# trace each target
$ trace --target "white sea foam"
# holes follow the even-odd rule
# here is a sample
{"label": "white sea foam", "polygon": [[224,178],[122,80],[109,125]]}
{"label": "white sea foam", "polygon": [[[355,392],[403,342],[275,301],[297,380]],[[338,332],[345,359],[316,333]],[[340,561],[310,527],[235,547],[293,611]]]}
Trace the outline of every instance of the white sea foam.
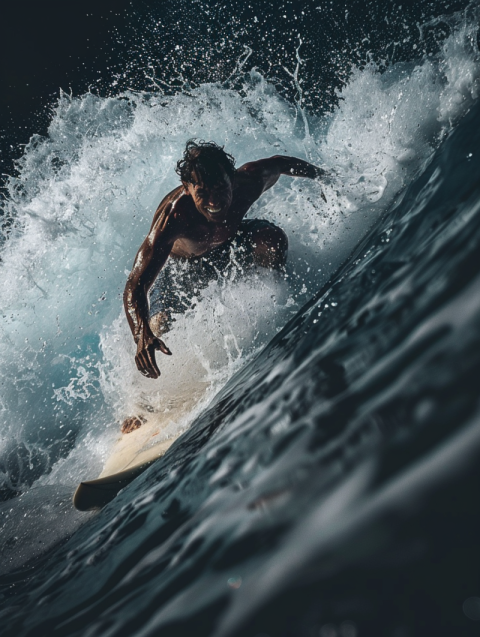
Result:
{"label": "white sea foam", "polygon": [[[165,435],[170,436],[185,428],[211,396],[251,354],[266,343],[346,257],[371,224],[422,168],[443,136],[476,99],[479,90],[480,66],[472,35],[476,27],[468,19],[457,26],[445,42],[439,59],[429,58],[416,64],[400,64],[381,74],[374,65],[353,72],[334,114],[320,119],[307,114],[310,136],[306,139],[295,109],[255,70],[246,79],[244,95],[211,83],[175,96],[130,93],[106,99],[89,94],[77,98],[61,95],[46,139],[35,139],[26,150],[19,181],[11,181],[7,211],[15,220],[2,250],[0,302],[2,309],[0,360],[3,381],[0,390],[0,469],[8,484],[74,484],[80,476],[96,475],[118,432],[118,422],[128,414],[169,411],[172,421]],[[285,283],[268,274],[262,279],[236,281],[227,286],[211,284],[195,309],[178,318],[165,340],[175,355],[170,358],[158,355],[162,376],[157,382],[142,378],[135,369],[133,341],[124,320],[121,299],[126,276],[161,197],[179,183],[173,167],[189,137],[217,141],[236,157],[238,164],[279,153],[305,157],[332,172],[324,186],[327,204],[320,199],[320,183],[285,177],[254,206],[249,216],[267,218],[284,228],[290,239],[289,278]],[[193,386],[200,388],[196,406],[176,418],[175,413]]]}

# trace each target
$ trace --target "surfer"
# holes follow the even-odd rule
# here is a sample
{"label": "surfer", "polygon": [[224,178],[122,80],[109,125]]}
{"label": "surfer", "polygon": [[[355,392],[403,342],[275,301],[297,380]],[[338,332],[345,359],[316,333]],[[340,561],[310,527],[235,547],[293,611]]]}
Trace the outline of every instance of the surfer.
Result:
{"label": "surfer", "polygon": [[[167,195],[156,209],[150,231],[137,253],[124,293],[124,304],[128,322],[137,346],[135,361],[138,369],[144,376],[155,379],[160,373],[155,357],[155,350],[170,355],[170,350],[160,338],[169,328],[172,312],[181,312],[186,310],[185,298],[190,299],[219,272],[223,272],[231,261],[232,254],[246,266],[257,266],[282,271],[286,264],[288,241],[285,232],[274,224],[263,219],[243,220],[253,203],[283,175],[315,179],[323,176],[325,171],[301,159],[284,156],[276,156],[247,163],[235,170],[235,159],[214,142],[198,142],[191,140],[186,143],[183,159],[177,162],[176,170],[182,184]],[[156,287],[161,294],[155,315],[150,318],[148,292],[158,276]]]}

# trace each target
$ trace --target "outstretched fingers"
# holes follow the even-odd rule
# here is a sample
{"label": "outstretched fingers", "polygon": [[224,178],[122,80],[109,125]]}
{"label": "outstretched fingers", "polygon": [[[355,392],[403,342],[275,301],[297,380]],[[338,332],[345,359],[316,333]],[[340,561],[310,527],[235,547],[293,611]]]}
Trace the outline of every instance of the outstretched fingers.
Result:
{"label": "outstretched fingers", "polygon": [[158,378],[160,375],[160,371],[156,362],[155,355],[155,349],[156,349],[155,345],[151,345],[146,348],[146,356],[148,364],[149,377],[154,378]]}
{"label": "outstretched fingers", "polygon": [[160,376],[160,371],[156,363],[155,358],[154,348],[151,346],[138,353],[135,359],[137,367],[140,372],[147,377],[155,379]]}
{"label": "outstretched fingers", "polygon": [[137,368],[139,372],[145,375],[147,374],[147,370],[145,366],[145,363],[143,359],[143,355],[140,353],[135,356],[135,361]]}
{"label": "outstretched fingers", "polygon": [[164,342],[157,338],[155,338],[151,343],[139,351],[135,357],[135,361],[138,369],[144,376],[155,379],[159,377],[161,373],[157,364],[155,356],[155,351],[158,350],[167,355],[173,355]]}

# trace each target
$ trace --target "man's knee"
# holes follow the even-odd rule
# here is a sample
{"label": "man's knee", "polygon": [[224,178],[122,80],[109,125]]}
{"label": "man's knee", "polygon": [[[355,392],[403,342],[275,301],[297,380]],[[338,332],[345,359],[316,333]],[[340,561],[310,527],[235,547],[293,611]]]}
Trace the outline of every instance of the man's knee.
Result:
{"label": "man's knee", "polygon": [[155,336],[160,337],[164,334],[170,331],[171,325],[171,319],[168,313],[164,311],[160,311],[155,314],[149,318],[149,325],[151,329]]}
{"label": "man's knee", "polygon": [[262,243],[272,249],[279,251],[287,251],[288,247],[288,239],[286,233],[280,228],[272,224],[268,226],[261,228],[254,234],[254,243]]}
{"label": "man's knee", "polygon": [[252,234],[252,243],[254,250],[255,261],[262,266],[277,269],[281,269],[285,266],[286,262],[288,247],[288,239],[286,233],[279,227],[269,223],[264,226],[257,229]]}

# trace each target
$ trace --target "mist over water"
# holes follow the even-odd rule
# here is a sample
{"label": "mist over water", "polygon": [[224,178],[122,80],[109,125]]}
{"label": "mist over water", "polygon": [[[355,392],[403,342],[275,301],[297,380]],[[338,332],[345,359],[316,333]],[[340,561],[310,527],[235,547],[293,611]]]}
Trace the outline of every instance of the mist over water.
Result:
{"label": "mist over water", "polygon": [[[3,522],[0,533],[6,556],[1,572],[9,573],[68,535],[86,519],[67,506],[73,487],[82,479],[98,475],[118,435],[120,422],[129,414],[163,419],[165,439],[186,431],[227,381],[267,345],[344,263],[361,240],[390,209],[400,206],[407,189],[424,174],[434,155],[474,105],[480,92],[480,57],[477,43],[478,11],[473,5],[466,11],[422,25],[447,24],[448,34],[440,40],[435,53],[386,67],[376,60],[353,68],[338,97],[338,106],[330,113],[317,114],[307,108],[301,82],[302,50],[299,45],[290,70],[297,98],[289,101],[267,74],[247,65],[248,56],[240,57],[236,75],[230,83],[210,82],[175,90],[127,91],[111,97],[62,95],[55,108],[47,137],[32,139],[21,161],[19,176],[10,180],[5,208],[0,268],[3,284],[0,290],[2,314],[0,350],[0,473]],[[194,308],[177,317],[165,340],[174,356],[157,358],[163,376],[157,381],[143,378],[135,369],[134,344],[121,308],[123,289],[136,252],[149,228],[153,214],[162,197],[179,183],[173,167],[191,137],[215,141],[236,157],[236,165],[280,153],[305,158],[330,173],[325,183],[284,177],[251,208],[248,218],[265,218],[285,229],[290,245],[286,278],[266,272],[245,276],[239,267],[203,291]],[[371,471],[361,465],[357,483],[347,482],[331,493],[344,507],[355,498]],[[277,412],[276,432],[281,435],[289,426]],[[267,411],[274,402],[272,392],[258,408]],[[243,429],[240,420],[233,434],[228,429],[220,443]],[[425,200],[436,186],[433,178],[425,187]],[[292,447],[292,467],[303,451]],[[382,241],[387,245],[391,228],[386,228]],[[268,475],[254,478],[268,482]]]}

